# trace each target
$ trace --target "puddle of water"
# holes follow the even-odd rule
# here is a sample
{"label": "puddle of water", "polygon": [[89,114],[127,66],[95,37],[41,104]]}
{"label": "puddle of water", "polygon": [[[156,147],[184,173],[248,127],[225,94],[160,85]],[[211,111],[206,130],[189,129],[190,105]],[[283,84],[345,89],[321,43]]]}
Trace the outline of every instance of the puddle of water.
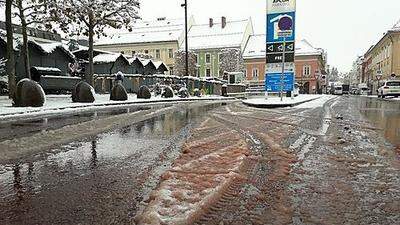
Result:
{"label": "puddle of water", "polygon": [[400,146],[400,103],[398,102],[382,101],[377,99],[367,98],[360,98],[359,102],[359,106],[361,114],[366,117],[369,121],[375,125],[375,126],[383,129],[382,133],[386,139],[390,142],[395,146]]}
{"label": "puddle of water", "polygon": [[[35,156],[31,159],[27,159],[24,163],[12,165],[0,165],[0,224],[3,224],[1,217],[13,222],[9,224],[18,224],[16,218],[33,218],[40,224],[51,224],[55,221],[44,221],[38,217],[51,218],[50,213],[64,217],[68,217],[68,212],[77,207],[81,207],[94,211],[108,206],[92,204],[86,207],[84,201],[91,202],[90,193],[107,193],[98,198],[107,198],[108,187],[111,193],[118,191],[125,193],[137,193],[143,195],[144,190],[138,191],[134,181],[144,182],[152,177],[159,166],[165,170],[169,164],[168,159],[172,155],[178,155],[180,147],[188,133],[190,125],[210,110],[220,106],[220,103],[188,109],[184,107],[180,110],[141,122],[134,125],[99,135],[90,139],[74,142]],[[90,190],[77,190],[71,193],[72,189],[90,187]],[[60,205],[53,202],[69,202]],[[109,213],[114,212],[110,208]],[[27,206],[29,210],[25,211]]]}
{"label": "puddle of water", "polygon": [[142,110],[146,110],[151,109],[156,107],[154,106],[152,107],[132,107],[120,109],[113,109],[109,110],[99,111],[88,113],[80,113],[69,115],[60,115],[43,118],[41,119],[27,120],[15,122],[0,124],[0,141],[6,140],[10,140],[17,136],[18,137],[22,137],[31,135],[35,133],[44,131],[57,129],[67,125],[70,125],[90,121],[96,119],[100,119],[106,117],[128,113],[136,112]]}

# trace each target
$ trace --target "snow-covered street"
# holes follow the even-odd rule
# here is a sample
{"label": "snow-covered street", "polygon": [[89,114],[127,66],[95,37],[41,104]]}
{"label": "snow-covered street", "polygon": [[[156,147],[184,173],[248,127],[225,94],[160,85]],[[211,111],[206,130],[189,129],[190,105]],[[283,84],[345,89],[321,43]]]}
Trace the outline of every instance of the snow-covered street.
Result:
{"label": "snow-covered street", "polygon": [[[25,135],[0,142],[2,149],[9,149],[0,154],[0,206],[4,209],[0,213],[0,224],[20,224],[21,220],[39,224],[245,224],[343,224],[350,221],[366,224],[398,224],[400,193],[396,190],[400,183],[399,171],[400,137],[399,104],[370,98],[337,96],[322,96],[317,99],[292,108],[278,109],[260,109],[249,107],[239,102],[204,101],[155,106],[144,109],[93,116],[84,121],[78,121],[67,126],[49,128],[38,122],[12,123],[12,129],[38,127],[44,127]],[[13,154],[13,149],[24,149],[17,154]],[[89,136],[76,136],[84,132]]]}

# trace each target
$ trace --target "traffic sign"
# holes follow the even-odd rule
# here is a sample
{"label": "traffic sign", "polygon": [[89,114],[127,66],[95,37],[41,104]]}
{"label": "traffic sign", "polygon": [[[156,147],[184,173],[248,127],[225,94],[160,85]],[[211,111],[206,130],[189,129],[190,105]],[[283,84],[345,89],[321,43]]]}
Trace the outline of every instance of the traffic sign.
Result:
{"label": "traffic sign", "polygon": [[[283,47],[284,43],[282,42],[279,42],[275,43],[267,43],[267,48],[266,46],[267,52],[267,54],[272,53],[282,53],[283,51]],[[286,45],[286,49],[285,51],[286,53],[290,53],[295,51],[295,43],[293,42],[286,42],[285,47]]]}
{"label": "traffic sign", "polygon": [[[266,72],[267,74],[274,73],[282,73],[282,63],[269,63],[268,65],[267,63]],[[290,73],[288,72],[294,73],[295,71],[295,64],[293,63],[285,63],[285,73]]]}
{"label": "traffic sign", "polygon": [[265,85],[267,93],[268,92],[280,92],[282,83],[283,81],[283,90],[284,92],[289,91],[293,91],[294,85],[294,73],[285,73],[281,82],[281,79],[282,73],[270,73],[266,75],[266,81]]}
{"label": "traffic sign", "polygon": [[[283,42],[285,37],[286,41],[291,42],[295,41],[295,25],[294,27],[295,21],[295,12],[286,12],[284,13],[280,13],[268,14],[267,17],[267,32],[266,30],[267,36],[267,43]],[[282,20],[285,20],[285,18],[289,18],[292,22],[292,24],[291,29],[287,30],[281,30],[279,26],[279,22]],[[279,34],[285,34],[286,35],[280,37]],[[282,25],[285,26],[281,28],[286,28],[287,25]]]}
{"label": "traffic sign", "polygon": [[[281,53],[274,53],[272,54],[267,54],[266,57],[266,62],[267,64],[272,63],[283,63],[283,54]],[[295,53],[293,52],[285,53],[285,62],[294,62],[295,57]]]}

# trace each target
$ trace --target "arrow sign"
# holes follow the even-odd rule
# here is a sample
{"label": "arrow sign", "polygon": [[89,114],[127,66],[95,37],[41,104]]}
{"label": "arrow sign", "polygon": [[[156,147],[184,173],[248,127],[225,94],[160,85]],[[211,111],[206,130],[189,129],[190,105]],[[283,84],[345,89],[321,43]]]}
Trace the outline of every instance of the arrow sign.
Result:
{"label": "arrow sign", "polygon": [[287,46],[286,46],[288,51],[294,51],[294,44],[293,43],[291,44],[287,44]]}

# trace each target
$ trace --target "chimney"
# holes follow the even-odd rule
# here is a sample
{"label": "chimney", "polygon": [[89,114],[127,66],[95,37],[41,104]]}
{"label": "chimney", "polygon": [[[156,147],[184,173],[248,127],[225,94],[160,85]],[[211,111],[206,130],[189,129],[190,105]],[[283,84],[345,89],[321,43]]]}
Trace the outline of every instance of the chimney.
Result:
{"label": "chimney", "polygon": [[225,16],[224,15],[221,19],[222,29],[224,29],[226,27],[227,21]]}
{"label": "chimney", "polygon": [[213,22],[213,18],[210,18],[209,21],[209,26],[210,28],[213,27],[214,23]]}

